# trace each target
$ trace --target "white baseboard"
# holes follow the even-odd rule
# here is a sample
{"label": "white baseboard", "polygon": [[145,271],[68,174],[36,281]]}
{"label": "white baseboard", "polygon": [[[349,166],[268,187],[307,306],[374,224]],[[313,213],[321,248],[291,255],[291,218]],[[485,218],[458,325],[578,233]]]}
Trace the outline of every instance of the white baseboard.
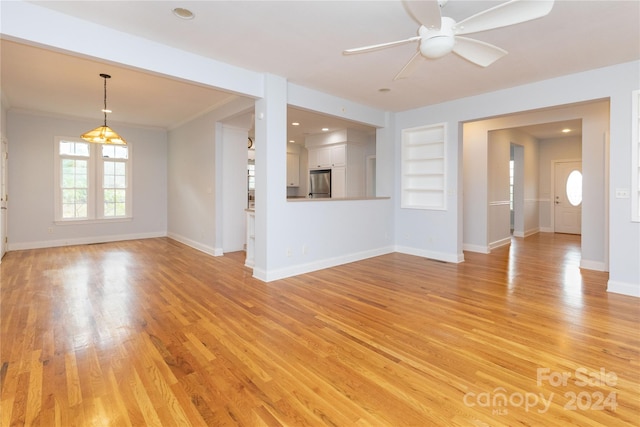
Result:
{"label": "white baseboard", "polygon": [[423,257],[440,261],[455,263],[459,263],[464,261],[464,253],[454,254],[441,252],[431,251],[426,250],[417,248],[402,246],[396,246],[394,251],[400,253]]}
{"label": "white baseboard", "polygon": [[394,252],[392,247],[383,247],[377,249],[350,254],[343,256],[315,261],[309,263],[296,265],[268,271],[261,269],[254,268],[253,273],[253,277],[265,282],[268,282],[307,273],[365,259]]}
{"label": "white baseboard", "polygon": [[541,232],[541,228],[533,228],[535,229],[530,229],[523,232],[518,231],[513,233],[513,237],[525,238],[538,233]]}
{"label": "white baseboard", "polygon": [[484,246],[471,244],[463,243],[463,250],[466,251],[479,253],[488,254],[490,253],[490,249],[488,246]]}
{"label": "white baseboard", "polygon": [[79,245],[94,244],[121,241],[163,237],[167,237],[166,232],[155,232],[153,233],[140,233],[120,235],[96,236],[90,236],[78,238],[64,239],[50,240],[30,242],[9,243],[8,250],[11,251],[34,249]]}
{"label": "white baseboard", "polygon": [[580,264],[580,268],[591,270],[600,271],[607,271],[606,266],[604,262],[600,261],[589,260],[581,259]]}
{"label": "white baseboard", "polygon": [[539,230],[540,232],[549,233],[554,233],[554,228],[550,227],[540,227]]}
{"label": "white baseboard", "polygon": [[608,282],[607,291],[613,293],[636,297],[640,297],[640,284],[626,283],[609,280]]}
{"label": "white baseboard", "polygon": [[495,249],[504,246],[509,245],[511,242],[511,236],[508,237],[500,240],[498,240],[490,243],[489,246],[489,250]]}
{"label": "white baseboard", "polygon": [[179,242],[205,253],[214,256],[222,256],[224,251],[220,248],[215,248],[201,243],[177,234],[173,233],[168,233],[167,236],[168,237]]}

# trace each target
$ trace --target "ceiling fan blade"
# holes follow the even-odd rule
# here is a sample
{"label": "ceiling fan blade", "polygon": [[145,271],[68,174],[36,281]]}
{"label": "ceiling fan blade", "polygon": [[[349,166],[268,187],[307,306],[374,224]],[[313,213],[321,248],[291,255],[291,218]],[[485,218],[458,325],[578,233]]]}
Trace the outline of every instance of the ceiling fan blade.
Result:
{"label": "ceiling fan blade", "polygon": [[402,40],[391,42],[373,45],[362,47],[344,50],[343,54],[347,55],[352,54],[362,53],[385,48],[406,43],[418,40],[420,40],[421,36],[415,36],[410,38]]}
{"label": "ceiling fan blade", "polygon": [[507,26],[524,22],[542,17],[548,14],[554,6],[554,0],[512,0],[481,12],[459,22],[454,26],[454,34],[468,34]]}
{"label": "ceiling fan blade", "polygon": [[405,65],[396,75],[393,80],[395,81],[401,79],[409,77],[413,72],[418,64],[418,62],[421,58],[420,51],[417,51]]}
{"label": "ceiling fan blade", "polygon": [[436,28],[437,30],[441,25],[441,12],[439,2],[436,0],[404,0],[403,2],[410,13],[417,21],[428,29]]}
{"label": "ceiling fan blade", "polygon": [[497,60],[509,53],[507,51],[491,44],[476,40],[464,37],[456,36],[455,38],[456,42],[453,49],[454,53],[471,62],[483,67],[487,67]]}

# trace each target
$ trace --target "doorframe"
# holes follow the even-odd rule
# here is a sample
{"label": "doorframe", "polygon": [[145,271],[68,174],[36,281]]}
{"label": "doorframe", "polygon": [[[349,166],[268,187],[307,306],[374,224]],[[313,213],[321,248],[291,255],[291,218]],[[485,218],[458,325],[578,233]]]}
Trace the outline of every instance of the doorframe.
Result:
{"label": "doorframe", "polygon": [[9,163],[8,154],[8,139],[2,135],[0,143],[0,156],[2,157],[0,160],[0,190],[1,194],[0,211],[0,264],[3,257],[8,251],[8,161]]}
{"label": "doorframe", "polygon": [[610,191],[609,187],[610,177],[610,132],[608,129],[604,134],[603,160],[604,164],[604,201],[607,207],[604,213],[604,261],[604,271],[609,271],[610,236],[609,222],[610,200]]}
{"label": "doorframe", "polygon": [[525,199],[524,195],[525,189],[525,176],[524,172],[525,166],[524,152],[525,148],[524,146],[514,142],[510,142],[510,147],[513,151],[514,169],[513,209],[514,221],[512,233],[513,237],[525,237],[526,232],[524,219]]}
{"label": "doorframe", "polygon": [[[551,230],[555,233],[555,199],[556,195],[555,182],[555,169],[558,163],[580,162],[582,164],[583,161],[582,158],[570,158],[568,159],[557,159],[551,160],[551,165],[550,172],[551,176],[550,181],[550,188],[551,186],[550,197],[549,210]],[[581,219],[581,236],[582,234],[582,217]],[[584,172],[581,172],[583,175],[584,177]],[[584,192],[584,186],[583,188],[583,194]]]}

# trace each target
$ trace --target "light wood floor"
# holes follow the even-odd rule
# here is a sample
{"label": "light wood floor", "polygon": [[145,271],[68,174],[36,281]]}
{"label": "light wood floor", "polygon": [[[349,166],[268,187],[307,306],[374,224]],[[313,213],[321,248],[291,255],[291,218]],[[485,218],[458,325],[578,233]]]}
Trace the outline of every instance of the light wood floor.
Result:
{"label": "light wood floor", "polygon": [[554,426],[637,426],[640,419],[640,299],[606,293],[607,274],[579,269],[579,237],[541,233],[485,255],[466,253],[466,262],[454,265],[401,254],[391,254],[267,284],[253,279],[243,264],[243,252],[213,258],[166,238],[7,253],[1,264],[1,426],[20,425],[61,426],[225,425],[260,426]]}

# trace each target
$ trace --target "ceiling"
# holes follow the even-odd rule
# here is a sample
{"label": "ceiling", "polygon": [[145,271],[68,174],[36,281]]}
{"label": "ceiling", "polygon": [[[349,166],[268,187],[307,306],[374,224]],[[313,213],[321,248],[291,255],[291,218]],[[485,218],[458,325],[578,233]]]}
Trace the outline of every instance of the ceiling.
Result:
{"label": "ceiling", "polygon": [[[506,88],[567,74],[640,59],[640,1],[580,1],[556,0],[550,15],[536,20],[468,36],[504,48],[510,53],[485,69],[452,54],[437,60],[423,60],[411,77],[396,81],[392,79],[416,50],[417,45],[412,43],[363,54],[344,56],[343,49],[403,39],[416,35],[419,24],[410,16],[402,1],[177,1],[50,1],[33,3],[128,33],[244,68],[286,77],[288,81],[383,110],[396,112]],[[112,74],[108,84],[109,121],[170,129],[221,105],[236,96],[219,90],[115,65],[23,44],[18,41],[1,40],[2,94],[11,108],[47,112],[69,116],[101,119],[103,82],[98,73]],[[332,129],[346,127],[337,119],[290,108],[289,121],[297,120],[303,125],[290,130],[289,139],[299,139],[306,133],[317,133],[320,125]],[[458,21],[502,2],[450,0],[442,9],[443,14]],[[181,20],[170,12],[176,5],[195,12],[194,20]]]}

